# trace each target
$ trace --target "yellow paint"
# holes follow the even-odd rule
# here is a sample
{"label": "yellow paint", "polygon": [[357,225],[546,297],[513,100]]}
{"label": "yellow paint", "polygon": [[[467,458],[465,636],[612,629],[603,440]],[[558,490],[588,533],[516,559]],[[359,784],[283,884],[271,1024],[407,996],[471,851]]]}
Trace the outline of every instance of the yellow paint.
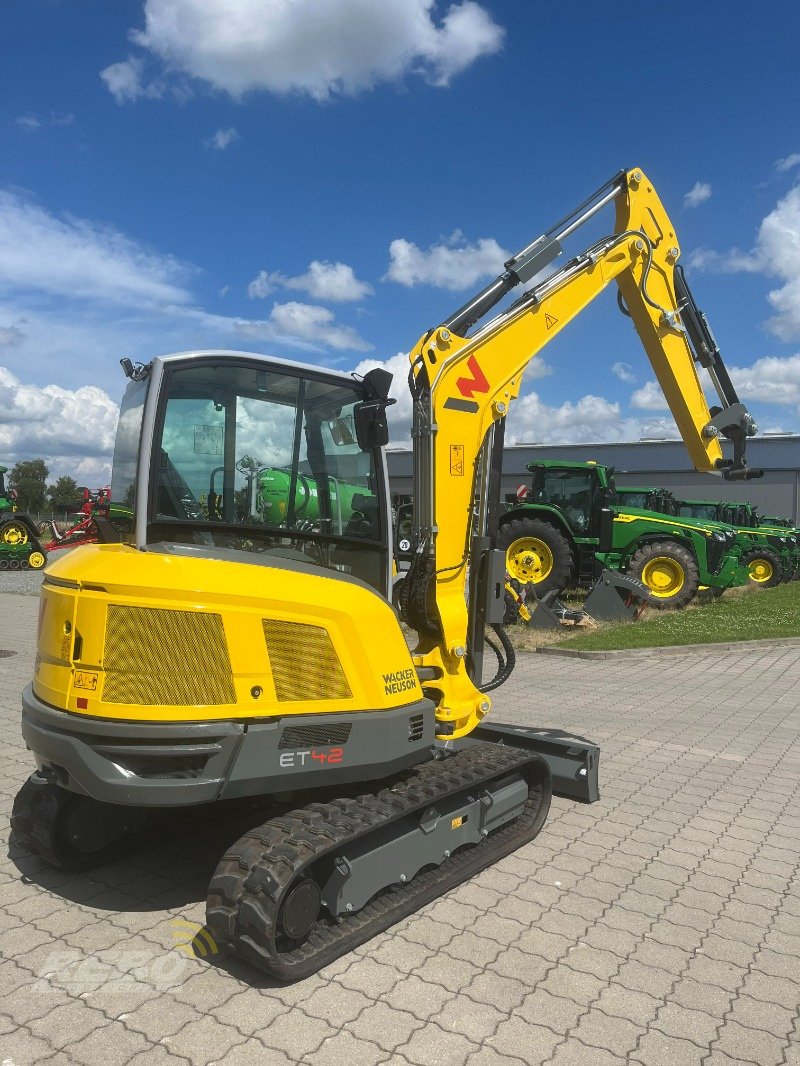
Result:
{"label": "yellow paint", "polygon": [[522,537],[515,540],[506,550],[506,568],[511,577],[524,584],[531,583],[535,584],[544,581],[552,571],[554,563],[552,551],[546,542],[536,537]]}
{"label": "yellow paint", "polygon": [[648,588],[653,596],[663,599],[671,598],[679,593],[685,584],[685,572],[678,561],[669,557],[654,557],[645,564],[642,571],[642,581]]}
{"label": "yellow paint", "polygon": [[28,539],[28,533],[26,527],[15,522],[11,522],[2,527],[1,535],[4,542],[9,545],[14,546],[23,545],[27,543]]}
{"label": "yellow paint", "polygon": [[758,583],[764,583],[768,581],[773,577],[774,571],[773,567],[769,560],[765,558],[753,558],[748,563],[748,570],[750,579]]}
{"label": "yellow paint", "polygon": [[[625,177],[626,191],[617,198],[614,231],[619,240],[597,250],[591,264],[537,300],[481,325],[471,338],[460,337],[444,327],[423,336],[409,353],[414,376],[424,367],[431,380],[432,418],[437,427],[434,446],[436,601],[443,637],[422,639],[415,655],[415,664],[443,670],[432,694],[438,701],[437,716],[455,738],[471,732],[483,717],[487,701],[467,676],[465,657],[457,652],[465,646],[468,621],[465,591],[467,574],[464,554],[472,519],[472,480],[451,475],[450,445],[463,445],[467,464],[474,462],[493,422],[505,415],[518,396],[527,364],[610,284],[616,282],[697,471],[714,471],[723,454],[718,439],[702,435],[711,417],[685,333],[663,322],[661,311],[646,301],[640,287],[647,260],[642,232],[653,246],[646,291],[654,302],[679,315],[673,279],[679,246],[674,228],[651,183],[640,170],[630,170]],[[476,360],[489,386],[484,393],[473,388],[471,398],[478,410],[470,412],[445,406],[448,399],[463,400],[458,379],[475,380],[466,363]]]}
{"label": "yellow paint", "polygon": [[[85,715],[134,720],[177,721],[246,718],[387,709],[412,703],[422,696],[413,663],[396,616],[390,605],[367,587],[343,580],[337,572],[320,570],[320,576],[243,563],[172,556],[140,551],[123,544],[81,546],[51,564],[42,586],[43,608],[38,647],[39,667],[33,684],[36,695],[49,705]],[[104,638],[110,605],[221,616],[235,700],[227,703],[194,703],[190,705],[104,702],[106,680]],[[265,636],[264,619],[325,629],[344,674],[349,697],[336,699],[278,699]],[[94,692],[76,683],[93,673],[98,679]],[[113,691],[126,690],[125,679],[115,672]],[[80,662],[73,661],[75,634],[81,637]],[[159,656],[157,645],[146,649],[148,663]],[[88,700],[88,708],[77,708],[77,697]],[[74,588],[52,583],[51,579],[74,583]],[[132,681],[147,688],[147,676]],[[136,661],[136,648],[129,653],[132,664]],[[151,676],[154,690],[159,679]],[[303,648],[296,651],[302,662]]]}
{"label": "yellow paint", "polygon": [[[700,527],[670,520],[663,518],[660,515],[656,518],[659,524],[672,526],[678,528],[702,532],[707,536],[711,536],[713,531],[704,527]],[[613,521],[623,523],[632,523],[638,521],[642,521],[651,523],[656,519],[652,516],[647,516],[623,514],[619,514],[614,517]]]}

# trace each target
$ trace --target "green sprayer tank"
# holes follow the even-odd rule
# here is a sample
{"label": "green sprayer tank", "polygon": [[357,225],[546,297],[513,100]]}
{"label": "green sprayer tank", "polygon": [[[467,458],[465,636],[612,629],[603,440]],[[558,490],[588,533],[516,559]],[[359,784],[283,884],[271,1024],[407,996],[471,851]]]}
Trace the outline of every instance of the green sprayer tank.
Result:
{"label": "green sprayer tank", "polygon": [[[276,525],[286,523],[291,491],[292,474],[288,471],[272,468],[260,470],[257,476],[257,491],[256,508],[266,522]],[[363,487],[339,480],[329,475],[330,511],[334,524],[341,532],[355,512],[362,509],[353,504],[354,496],[370,496]],[[298,473],[294,493],[294,523],[305,520],[313,522],[320,518],[318,487],[316,479]]]}

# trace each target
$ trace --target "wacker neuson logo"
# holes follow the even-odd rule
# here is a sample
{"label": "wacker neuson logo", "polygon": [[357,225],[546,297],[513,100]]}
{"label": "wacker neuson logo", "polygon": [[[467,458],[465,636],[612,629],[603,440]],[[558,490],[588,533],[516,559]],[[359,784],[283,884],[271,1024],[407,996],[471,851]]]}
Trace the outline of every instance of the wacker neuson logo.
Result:
{"label": "wacker neuson logo", "polygon": [[417,688],[416,671],[412,668],[382,674],[385,690],[385,694],[389,695]]}

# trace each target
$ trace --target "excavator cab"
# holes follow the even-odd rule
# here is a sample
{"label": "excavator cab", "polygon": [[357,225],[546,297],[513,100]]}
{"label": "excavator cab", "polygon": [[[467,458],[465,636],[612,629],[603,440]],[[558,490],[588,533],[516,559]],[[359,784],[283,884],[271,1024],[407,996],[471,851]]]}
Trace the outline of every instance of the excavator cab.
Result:
{"label": "excavator cab", "polygon": [[[113,499],[136,496],[136,546],[143,550],[156,543],[193,546],[210,554],[219,549],[249,552],[315,565],[353,576],[385,594],[388,588],[391,553],[385,463],[382,449],[358,431],[366,408],[371,422],[387,398],[377,395],[369,377],[359,382],[349,375],[315,370],[244,354],[203,352],[154,359],[146,379],[131,380],[122,404],[114,466]],[[143,473],[134,489],[137,469]]]}

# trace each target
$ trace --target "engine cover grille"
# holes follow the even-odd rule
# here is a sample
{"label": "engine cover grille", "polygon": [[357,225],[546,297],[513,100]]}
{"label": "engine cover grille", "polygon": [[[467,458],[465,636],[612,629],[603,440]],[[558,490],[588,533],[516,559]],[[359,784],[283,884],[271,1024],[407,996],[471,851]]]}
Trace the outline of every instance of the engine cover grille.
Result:
{"label": "engine cover grille", "polygon": [[105,680],[102,701],[107,703],[174,706],[234,704],[236,697],[221,616],[216,614],[114,605],[108,607],[104,657]]}
{"label": "engine cover grille", "polygon": [[352,694],[343,669],[327,631],[322,627],[263,618],[262,623],[277,699],[281,701],[311,701],[350,698]]}
{"label": "engine cover grille", "polygon": [[307,745],[317,745],[321,746],[342,745],[347,743],[352,727],[350,723],[337,724],[331,723],[326,725],[290,726],[283,730],[279,743],[279,750],[293,749]]}

